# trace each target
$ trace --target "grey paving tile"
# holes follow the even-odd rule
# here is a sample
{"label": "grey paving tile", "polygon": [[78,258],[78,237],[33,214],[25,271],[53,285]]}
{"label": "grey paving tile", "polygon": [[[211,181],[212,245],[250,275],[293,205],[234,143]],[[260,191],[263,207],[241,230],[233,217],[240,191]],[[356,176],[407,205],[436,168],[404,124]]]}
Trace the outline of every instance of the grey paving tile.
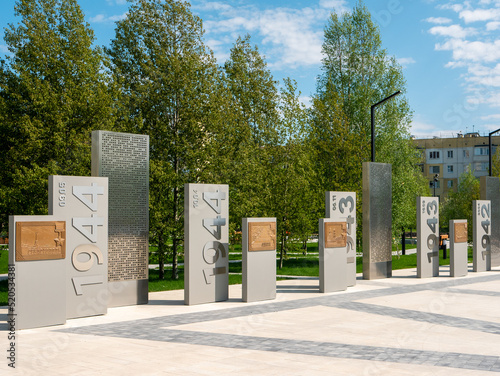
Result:
{"label": "grey paving tile", "polygon": [[[174,329],[179,325],[230,319],[274,312],[280,312],[323,305],[422,322],[468,329],[493,334],[500,334],[500,325],[496,323],[405,309],[392,308],[380,305],[360,303],[357,300],[431,290],[437,291],[463,292],[472,294],[474,290],[453,289],[459,286],[500,280],[500,274],[496,273],[486,276],[425,283],[408,286],[385,284],[386,288],[279,302],[275,302],[254,306],[247,306],[203,312],[174,315],[124,322],[55,330],[68,333],[139,339],[175,343],[191,344],[238,349],[248,349],[260,351],[310,355],[314,356],[411,364],[429,365],[459,369],[485,370],[493,372],[500,372],[500,357],[447,352],[423,351],[411,349],[356,345],[342,343],[258,337],[179,330]],[[496,298],[500,295],[495,293],[486,295]]]}

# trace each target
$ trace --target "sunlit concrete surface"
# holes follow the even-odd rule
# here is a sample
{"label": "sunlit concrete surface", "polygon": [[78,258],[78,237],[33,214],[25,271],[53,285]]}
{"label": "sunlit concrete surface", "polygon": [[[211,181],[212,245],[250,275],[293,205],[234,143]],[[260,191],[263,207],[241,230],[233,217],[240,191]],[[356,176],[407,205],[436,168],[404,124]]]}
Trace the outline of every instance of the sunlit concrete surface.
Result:
{"label": "sunlit concrete surface", "polygon": [[[107,315],[67,321],[66,325],[20,331],[16,333],[16,370],[9,369],[6,357],[0,359],[0,374],[41,375],[379,375],[488,375],[500,373],[500,267],[488,272],[472,273],[472,265],[466,277],[450,278],[448,267],[441,267],[441,277],[417,279],[415,269],[393,271],[393,278],[367,281],[358,276],[357,285],[342,292],[319,294],[319,281],[311,279],[277,281],[277,298],[271,301],[243,303],[241,285],[230,286],[230,299],[225,302],[185,306],[183,290],[149,293],[149,305],[110,308]],[[7,327],[3,322],[0,339],[5,354],[9,345]],[[1,307],[0,313],[4,323],[8,309]]]}

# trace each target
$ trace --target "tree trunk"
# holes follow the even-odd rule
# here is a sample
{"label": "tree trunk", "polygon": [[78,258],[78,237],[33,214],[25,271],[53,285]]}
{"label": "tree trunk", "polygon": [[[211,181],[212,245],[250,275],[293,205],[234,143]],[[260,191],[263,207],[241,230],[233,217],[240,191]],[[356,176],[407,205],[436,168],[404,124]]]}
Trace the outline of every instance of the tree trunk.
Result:
{"label": "tree trunk", "polygon": [[159,263],[159,279],[162,280],[164,279],[164,258],[165,252],[164,248],[165,246],[164,241],[163,234],[159,234],[158,240],[158,247],[157,251]]}
{"label": "tree trunk", "polygon": [[174,280],[178,280],[179,276],[178,275],[178,257],[177,246],[178,244],[177,239],[174,234],[173,239],[173,253],[172,272],[172,279]]}
{"label": "tree trunk", "polygon": [[[173,248],[172,274],[172,280],[178,280],[179,276],[178,275],[178,258],[177,245],[178,247],[177,236],[175,229],[172,234]],[[179,191],[178,187],[175,187],[174,190],[173,216],[176,222],[178,219],[178,199]],[[178,169],[178,162],[175,158],[175,169],[177,175]]]}
{"label": "tree trunk", "polygon": [[281,270],[283,266],[284,248],[284,235],[282,231],[282,235],[280,249],[280,258],[279,269]]}

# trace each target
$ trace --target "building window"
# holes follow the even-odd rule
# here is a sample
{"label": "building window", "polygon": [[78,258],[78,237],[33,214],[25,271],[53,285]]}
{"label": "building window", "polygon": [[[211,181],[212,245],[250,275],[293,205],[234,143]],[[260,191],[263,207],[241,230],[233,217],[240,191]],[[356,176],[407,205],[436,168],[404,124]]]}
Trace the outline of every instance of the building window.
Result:
{"label": "building window", "polygon": [[469,151],[467,150],[463,150],[463,157],[465,158],[469,158]]}
{"label": "building window", "polygon": [[476,170],[481,171],[488,171],[489,167],[489,163],[487,162],[484,162],[476,164]]}
{"label": "building window", "polygon": [[430,166],[429,169],[429,173],[432,174],[439,174],[440,172],[440,166]]}
{"label": "building window", "polygon": [[453,186],[453,181],[452,180],[448,180],[447,182],[447,186],[448,188],[452,188]]}
{"label": "building window", "polygon": [[449,158],[453,158],[453,150],[448,150],[447,153],[447,157]]}
{"label": "building window", "polygon": [[438,159],[439,157],[439,151],[431,151],[429,154],[429,158],[432,159]]}
{"label": "building window", "polygon": [[432,190],[434,187],[434,182],[435,184],[435,188],[438,189],[440,188],[440,182],[439,180],[435,182],[433,181],[435,180],[431,180],[430,182],[429,180],[429,186]]}
{"label": "building window", "polygon": [[453,165],[448,165],[447,167],[447,171],[450,173],[453,172]]}
{"label": "building window", "polygon": [[478,147],[474,149],[474,155],[478,156],[485,155],[489,155],[489,149],[486,147]]}

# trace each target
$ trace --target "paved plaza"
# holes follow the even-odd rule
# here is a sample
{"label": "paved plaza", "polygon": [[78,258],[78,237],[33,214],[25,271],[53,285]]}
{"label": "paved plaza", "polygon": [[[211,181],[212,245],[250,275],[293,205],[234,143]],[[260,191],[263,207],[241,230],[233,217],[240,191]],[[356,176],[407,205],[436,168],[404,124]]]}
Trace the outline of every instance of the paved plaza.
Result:
{"label": "paved plaza", "polygon": [[[393,271],[393,278],[367,281],[358,276],[357,285],[343,292],[320,294],[318,280],[306,279],[278,281],[276,300],[254,303],[243,303],[241,285],[230,286],[230,299],[225,302],[188,306],[183,304],[183,291],[149,293],[149,305],[112,308],[103,316],[69,320],[66,325],[19,331],[17,335],[17,350],[16,371],[9,368],[5,356],[0,367],[1,375],[281,375],[489,375],[500,372],[500,268],[481,273],[469,273],[467,277],[449,278],[449,267],[441,267],[442,278],[417,279],[415,269]],[[7,348],[7,325],[2,323],[1,333],[4,353]],[[0,313],[5,323],[7,310],[3,306]]]}

